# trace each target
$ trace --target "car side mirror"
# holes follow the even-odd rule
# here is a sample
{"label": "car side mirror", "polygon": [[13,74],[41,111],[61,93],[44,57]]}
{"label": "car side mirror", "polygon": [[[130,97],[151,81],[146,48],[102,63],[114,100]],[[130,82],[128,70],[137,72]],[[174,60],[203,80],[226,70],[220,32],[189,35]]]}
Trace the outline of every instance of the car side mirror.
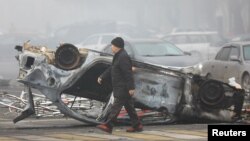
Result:
{"label": "car side mirror", "polygon": [[184,54],[187,55],[191,56],[192,54],[189,52],[184,51]]}
{"label": "car side mirror", "polygon": [[234,61],[241,62],[238,56],[233,55],[231,56],[230,57],[230,61]]}

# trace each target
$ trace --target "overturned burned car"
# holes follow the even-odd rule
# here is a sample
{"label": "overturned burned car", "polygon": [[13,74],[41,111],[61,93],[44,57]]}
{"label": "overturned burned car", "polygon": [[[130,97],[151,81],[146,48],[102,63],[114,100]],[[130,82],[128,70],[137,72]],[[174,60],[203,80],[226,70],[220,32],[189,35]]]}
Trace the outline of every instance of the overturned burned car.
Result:
{"label": "overturned burned car", "polygon": [[[15,46],[19,53],[16,57],[19,62],[19,70],[18,81],[29,88],[29,102],[22,113],[14,119],[15,123],[35,113],[34,103],[31,88],[37,89],[55,104],[61,112],[67,116],[83,122],[92,123],[96,124],[104,120],[112,103],[112,88],[110,82],[104,82],[104,85],[99,85],[96,80],[100,74],[111,65],[112,59],[112,55],[88,49],[78,48],[71,44],[63,44],[55,50],[51,50],[45,47],[39,46],[33,46],[26,42],[23,46]],[[136,84],[136,92],[134,96],[135,102],[135,107],[139,109],[154,111],[158,118],[149,121],[153,123],[170,123],[177,120],[190,119],[207,119],[221,121],[231,121],[232,111],[230,107],[234,105],[234,97],[235,93],[244,93],[244,91],[235,88],[225,83],[214,80],[208,80],[184,70],[190,68],[184,68],[180,70],[172,69],[165,66],[161,66],[133,60],[135,84]],[[90,109],[81,112],[73,110],[64,103],[61,98],[62,93],[78,97],[82,97],[104,103],[102,107]],[[141,117],[142,122],[148,122],[146,118]],[[124,117],[119,116],[122,122]]]}

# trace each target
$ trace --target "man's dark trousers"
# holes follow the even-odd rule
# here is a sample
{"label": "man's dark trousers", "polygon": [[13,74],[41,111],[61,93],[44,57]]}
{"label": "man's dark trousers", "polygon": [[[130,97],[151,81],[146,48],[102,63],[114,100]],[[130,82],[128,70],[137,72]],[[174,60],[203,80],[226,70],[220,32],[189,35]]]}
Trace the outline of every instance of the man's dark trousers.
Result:
{"label": "man's dark trousers", "polygon": [[[114,123],[114,122],[119,114],[123,106],[125,107],[126,111],[127,111],[131,121],[132,125],[132,127],[137,128],[140,123],[138,119],[138,117],[136,111],[134,107],[134,100],[130,96],[128,97],[124,97],[120,98],[116,97],[114,98],[114,102],[111,108],[110,107],[111,111],[109,113],[106,123],[106,124],[112,128]],[[114,93],[117,92],[126,92],[126,90],[122,90],[122,88],[115,90],[117,88],[114,88]]]}

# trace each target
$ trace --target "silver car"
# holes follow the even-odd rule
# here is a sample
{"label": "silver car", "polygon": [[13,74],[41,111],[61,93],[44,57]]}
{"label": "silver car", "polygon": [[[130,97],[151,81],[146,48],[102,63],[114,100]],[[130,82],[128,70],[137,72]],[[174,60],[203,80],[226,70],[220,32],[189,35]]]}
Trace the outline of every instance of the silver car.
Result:
{"label": "silver car", "polygon": [[[200,74],[201,68],[200,69],[201,63],[200,64],[201,58],[190,53],[186,52],[183,51],[173,44],[164,40],[158,39],[130,39],[129,41],[125,41],[125,48],[128,53],[132,59],[146,63],[154,64],[164,66],[175,70],[179,70],[192,73],[195,74]],[[103,52],[111,54],[111,44],[110,44],[104,48]]]}
{"label": "silver car", "polygon": [[196,55],[201,57],[203,61],[207,60],[211,60],[215,55],[217,51],[218,53],[219,48],[217,48],[225,43],[225,39],[224,39],[219,35],[217,31],[187,31],[183,32],[177,31],[179,32],[174,32],[167,35],[162,38],[162,39],[173,43],[178,47],[184,51],[187,51],[192,53]]}
{"label": "silver car", "polygon": [[236,82],[240,84],[245,90],[249,91],[250,89],[250,42],[235,42],[233,43],[229,43],[224,45],[217,54],[214,60],[208,61],[203,64],[202,75],[206,76],[209,78],[220,80],[227,83],[229,80],[227,79],[234,77]]}

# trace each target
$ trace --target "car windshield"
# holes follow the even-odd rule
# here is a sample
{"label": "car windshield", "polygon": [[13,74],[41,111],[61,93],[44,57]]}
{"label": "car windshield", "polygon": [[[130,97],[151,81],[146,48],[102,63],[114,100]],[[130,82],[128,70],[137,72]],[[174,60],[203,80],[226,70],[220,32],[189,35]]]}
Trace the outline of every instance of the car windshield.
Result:
{"label": "car windshield", "polygon": [[250,45],[247,45],[243,47],[244,57],[245,60],[250,60]]}
{"label": "car windshield", "polygon": [[158,42],[154,42],[150,43],[135,43],[133,47],[134,47],[135,51],[136,54],[140,56],[177,56],[184,55],[183,51],[178,48],[172,44],[170,43],[162,42],[156,43]]}

